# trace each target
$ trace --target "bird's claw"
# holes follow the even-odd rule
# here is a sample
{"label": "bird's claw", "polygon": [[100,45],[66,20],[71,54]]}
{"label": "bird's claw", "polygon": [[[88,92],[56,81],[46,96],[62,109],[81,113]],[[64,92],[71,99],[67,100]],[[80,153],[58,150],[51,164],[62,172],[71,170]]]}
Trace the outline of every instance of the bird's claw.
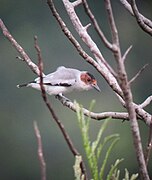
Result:
{"label": "bird's claw", "polygon": [[56,98],[60,100],[63,104],[63,105],[67,102],[71,100],[61,94],[59,94],[55,96]]}

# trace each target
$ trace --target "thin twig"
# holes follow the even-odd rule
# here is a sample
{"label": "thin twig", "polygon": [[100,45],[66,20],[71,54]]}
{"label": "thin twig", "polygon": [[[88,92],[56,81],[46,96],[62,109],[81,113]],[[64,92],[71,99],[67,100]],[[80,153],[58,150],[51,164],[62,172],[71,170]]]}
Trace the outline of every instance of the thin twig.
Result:
{"label": "thin twig", "polygon": [[129,47],[124,54],[122,58],[123,63],[125,61],[127,56],[132,48],[132,45],[130,46]]}
{"label": "thin twig", "polygon": [[147,98],[146,99],[143,103],[139,104],[139,107],[143,108],[142,109],[149,105],[151,103],[152,99],[152,95]]}
{"label": "thin twig", "polygon": [[46,180],[46,164],[43,153],[42,141],[40,132],[36,121],[34,121],[33,125],[34,123],[34,129],[37,140],[38,148],[38,156],[40,164],[41,174],[41,180]]}
{"label": "thin twig", "polygon": [[99,26],[99,25],[93,13],[92,13],[90,8],[86,0],[82,0],[84,8],[86,12],[93,24],[96,31],[103,42],[105,46],[111,50],[113,50],[113,46],[107,39]]}
{"label": "thin twig", "polygon": [[[35,47],[37,51],[38,58],[38,62],[40,74],[40,81],[41,93],[42,97],[54,120],[58,126],[61,131],[62,134],[70,150],[74,156],[79,155],[79,153],[77,149],[75,147],[69,135],[66,131],[63,124],[62,123],[57,116],[55,112],[52,107],[52,106],[49,102],[47,98],[45,88],[43,84],[43,73],[42,75],[43,69],[43,63],[40,49],[37,43],[37,39],[35,37]],[[87,180],[87,175],[85,167],[83,160],[82,160],[81,164],[81,168],[83,175],[84,173],[85,179],[86,180]]]}
{"label": "thin twig", "polygon": [[[105,8],[106,8],[109,21],[111,31],[112,39],[113,46],[118,46],[119,44],[118,37],[118,33],[114,18],[111,5],[110,1],[105,0]],[[113,52],[115,52],[115,50],[118,51],[118,48],[117,47],[113,49]]]}
{"label": "thin twig", "polygon": [[133,83],[141,74],[149,64],[145,64],[138,72],[129,82],[129,85]]}

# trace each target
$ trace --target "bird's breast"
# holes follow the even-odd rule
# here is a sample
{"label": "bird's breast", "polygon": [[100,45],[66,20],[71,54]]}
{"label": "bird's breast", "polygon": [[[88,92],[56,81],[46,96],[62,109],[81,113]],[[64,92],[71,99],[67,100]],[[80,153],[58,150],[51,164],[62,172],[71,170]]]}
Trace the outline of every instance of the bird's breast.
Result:
{"label": "bird's breast", "polygon": [[72,91],[74,89],[70,87],[58,86],[45,86],[46,92],[51,95],[56,95],[61,93],[64,94]]}

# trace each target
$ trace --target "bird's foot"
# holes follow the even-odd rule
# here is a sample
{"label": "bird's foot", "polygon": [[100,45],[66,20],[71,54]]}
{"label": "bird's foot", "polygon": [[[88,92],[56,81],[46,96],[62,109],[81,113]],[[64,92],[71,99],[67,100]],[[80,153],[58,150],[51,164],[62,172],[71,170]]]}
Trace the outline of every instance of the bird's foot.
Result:
{"label": "bird's foot", "polygon": [[61,94],[57,94],[59,95],[54,96],[58,99],[64,104],[69,101],[71,100]]}

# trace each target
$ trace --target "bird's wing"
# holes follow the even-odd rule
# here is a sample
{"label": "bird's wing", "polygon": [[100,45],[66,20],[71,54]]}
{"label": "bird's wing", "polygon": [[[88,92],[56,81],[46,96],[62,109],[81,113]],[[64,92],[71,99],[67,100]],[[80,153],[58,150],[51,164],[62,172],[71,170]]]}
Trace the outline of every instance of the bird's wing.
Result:
{"label": "bird's wing", "polygon": [[[45,76],[44,78],[43,76],[43,83],[47,85],[56,86],[72,86],[76,81],[76,73],[74,69],[66,68],[63,66],[60,67],[54,72]],[[38,79],[35,79],[36,83],[39,83],[40,82],[40,78],[36,78]]]}

